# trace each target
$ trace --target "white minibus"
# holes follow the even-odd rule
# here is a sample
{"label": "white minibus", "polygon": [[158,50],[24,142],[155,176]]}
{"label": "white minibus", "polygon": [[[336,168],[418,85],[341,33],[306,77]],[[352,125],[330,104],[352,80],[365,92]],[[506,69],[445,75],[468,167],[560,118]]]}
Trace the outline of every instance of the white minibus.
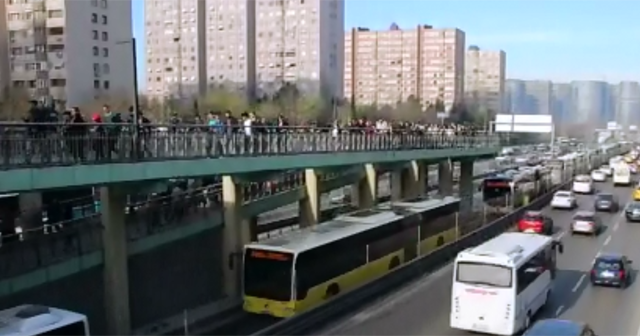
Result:
{"label": "white minibus", "polygon": [[593,184],[591,177],[588,175],[579,175],[574,178],[572,189],[574,193],[585,194],[590,194],[594,191]]}
{"label": "white minibus", "polygon": [[631,171],[628,165],[624,163],[619,163],[613,167],[613,182],[614,186],[622,185],[627,186],[631,184]]}
{"label": "white minibus", "polygon": [[513,335],[530,327],[533,317],[549,300],[556,269],[556,250],[562,254],[562,245],[552,237],[514,232],[509,232],[492,239],[476,247],[467,249],[458,254],[454,263],[450,324],[451,328],[487,334],[504,335]]}
{"label": "white minibus", "polygon": [[89,336],[89,326],[87,317],[82,314],[66,310],[50,307],[38,305],[25,304],[0,311],[0,336],[31,336],[54,335],[77,336]]}

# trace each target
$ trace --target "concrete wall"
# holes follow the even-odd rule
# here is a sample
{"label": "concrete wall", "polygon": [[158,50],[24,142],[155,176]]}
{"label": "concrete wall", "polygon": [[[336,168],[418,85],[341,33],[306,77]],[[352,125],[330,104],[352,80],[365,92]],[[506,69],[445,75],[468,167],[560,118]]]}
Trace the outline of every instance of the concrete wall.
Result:
{"label": "concrete wall", "polygon": [[[209,303],[221,297],[222,289],[219,267],[221,263],[220,246],[222,246],[220,227],[197,235],[168,244],[150,252],[130,257],[129,264],[132,322],[134,329],[176,314],[186,309]],[[3,298],[0,302],[0,309],[11,307],[26,303],[35,303],[68,309],[84,313],[89,316],[93,334],[104,334],[106,326],[104,304],[103,267],[97,267],[92,269]]]}

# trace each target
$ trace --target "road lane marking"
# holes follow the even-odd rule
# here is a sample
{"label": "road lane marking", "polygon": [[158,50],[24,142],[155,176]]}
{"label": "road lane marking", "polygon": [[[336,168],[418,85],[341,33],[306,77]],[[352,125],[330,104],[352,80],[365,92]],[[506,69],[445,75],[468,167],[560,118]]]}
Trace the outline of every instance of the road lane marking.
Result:
{"label": "road lane marking", "polygon": [[614,232],[618,230],[620,222],[619,224],[619,220],[613,227],[613,230]]}
{"label": "road lane marking", "polygon": [[555,316],[558,317],[559,317],[562,312],[564,308],[564,306],[562,305],[558,307],[555,313]]}
{"label": "road lane marking", "polygon": [[603,244],[603,246],[607,246],[610,242],[611,240],[611,236],[608,236],[605,240]]}
{"label": "road lane marking", "polygon": [[572,289],[572,292],[577,292],[577,291],[580,287],[583,281],[585,280],[586,276],[587,275],[583,274],[582,275],[579,279],[576,284]]}

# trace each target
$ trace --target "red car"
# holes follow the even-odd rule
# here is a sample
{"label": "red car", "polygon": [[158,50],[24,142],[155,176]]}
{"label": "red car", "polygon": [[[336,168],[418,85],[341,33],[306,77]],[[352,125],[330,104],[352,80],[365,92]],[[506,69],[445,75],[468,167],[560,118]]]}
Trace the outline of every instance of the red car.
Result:
{"label": "red car", "polygon": [[523,216],[518,222],[518,231],[522,232],[549,235],[553,235],[553,220],[545,215],[538,211],[527,211]]}

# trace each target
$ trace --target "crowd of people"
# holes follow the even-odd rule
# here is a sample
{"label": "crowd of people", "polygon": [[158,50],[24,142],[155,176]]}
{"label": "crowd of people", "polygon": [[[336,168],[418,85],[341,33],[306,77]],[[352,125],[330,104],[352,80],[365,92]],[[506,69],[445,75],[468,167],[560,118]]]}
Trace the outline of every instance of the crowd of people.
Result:
{"label": "crowd of people", "polygon": [[[478,132],[474,127],[452,123],[430,124],[397,120],[370,120],[366,117],[356,118],[343,123],[336,121],[327,123],[313,122],[292,123],[282,115],[272,119],[263,118],[254,112],[243,112],[239,116],[230,111],[210,111],[204,117],[197,115],[187,121],[174,114],[169,118],[168,123],[160,124],[147,118],[143,112],[135,113],[133,107],[124,113],[113,111],[110,106],[104,105],[101,111],[88,115],[76,107],[62,113],[34,102],[23,125],[10,124],[0,128],[0,156],[4,161],[0,165],[9,166],[13,165],[56,162],[65,164],[90,161],[126,160],[135,157],[173,157],[237,155],[260,152],[271,154],[309,151],[308,146],[318,147],[314,141],[325,147],[328,138],[341,138],[348,134],[383,135],[393,135],[402,143],[403,135],[425,135],[435,140],[460,136],[473,136]],[[326,137],[308,137],[302,141],[287,141],[308,133],[327,133]],[[330,148],[320,149],[326,151],[339,150],[350,145],[335,141]]]}

